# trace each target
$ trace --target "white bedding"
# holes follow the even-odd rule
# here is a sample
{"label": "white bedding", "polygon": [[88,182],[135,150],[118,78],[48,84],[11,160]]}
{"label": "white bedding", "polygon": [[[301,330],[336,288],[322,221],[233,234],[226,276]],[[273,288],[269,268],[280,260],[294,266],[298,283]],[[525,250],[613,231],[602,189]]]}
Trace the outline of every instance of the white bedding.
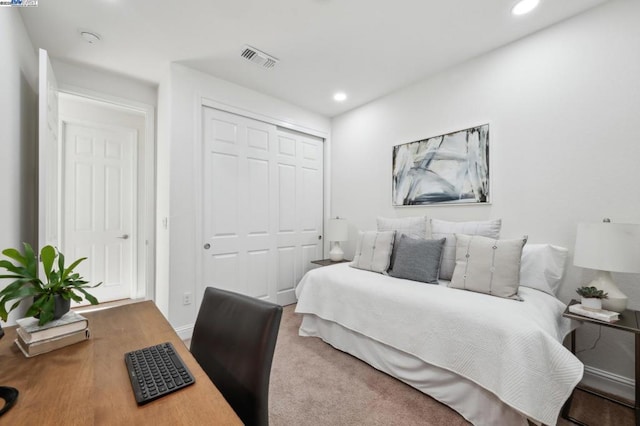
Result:
{"label": "white bedding", "polygon": [[394,278],[352,268],[344,263],[310,271],[303,278],[296,289],[298,300],[296,313],[312,314],[335,323],[436,366],[453,372],[475,383],[494,394],[502,401],[533,420],[547,424],[555,424],[562,405],[582,377],[583,365],[560,343],[571,328],[571,322],[561,316],[565,306],[555,298],[545,293],[524,287],[519,288],[522,302],[470,292]]}

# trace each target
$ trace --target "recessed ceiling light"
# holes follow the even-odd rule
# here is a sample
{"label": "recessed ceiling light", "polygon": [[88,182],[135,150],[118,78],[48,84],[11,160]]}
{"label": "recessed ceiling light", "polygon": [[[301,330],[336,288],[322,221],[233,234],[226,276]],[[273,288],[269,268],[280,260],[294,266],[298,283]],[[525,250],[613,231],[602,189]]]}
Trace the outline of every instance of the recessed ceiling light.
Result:
{"label": "recessed ceiling light", "polygon": [[339,92],[334,94],[333,99],[338,102],[341,102],[347,99],[347,95],[346,94],[342,92]]}
{"label": "recessed ceiling light", "polygon": [[513,6],[512,10],[512,14],[517,15],[522,15],[526,14],[530,12],[538,6],[540,0],[521,0]]}
{"label": "recessed ceiling light", "polygon": [[80,35],[84,41],[90,44],[94,44],[100,41],[101,39],[100,35],[97,34],[89,31],[80,31]]}

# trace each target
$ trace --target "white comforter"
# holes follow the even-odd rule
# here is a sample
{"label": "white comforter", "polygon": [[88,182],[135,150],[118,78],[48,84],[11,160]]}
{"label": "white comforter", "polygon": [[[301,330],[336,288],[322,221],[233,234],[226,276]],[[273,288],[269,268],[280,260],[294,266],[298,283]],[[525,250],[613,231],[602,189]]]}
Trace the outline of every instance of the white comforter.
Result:
{"label": "white comforter", "polygon": [[435,285],[399,279],[353,268],[343,264],[314,269],[304,276],[296,289],[298,300],[296,313],[313,314],[417,357],[428,363],[459,374],[493,393],[505,403],[532,419],[545,424],[555,424],[561,407],[583,375],[583,364],[562,345],[562,340],[571,329],[571,321],[562,317],[565,305],[555,298],[541,291],[520,287],[521,302]]}

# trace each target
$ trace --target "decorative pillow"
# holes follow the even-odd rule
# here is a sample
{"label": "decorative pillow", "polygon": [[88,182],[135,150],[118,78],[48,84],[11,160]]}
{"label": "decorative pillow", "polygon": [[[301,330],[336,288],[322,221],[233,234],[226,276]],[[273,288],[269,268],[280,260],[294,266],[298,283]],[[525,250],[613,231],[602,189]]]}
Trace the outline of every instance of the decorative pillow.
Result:
{"label": "decorative pillow", "polygon": [[456,264],[453,276],[449,287],[474,291],[488,294],[500,297],[520,300],[517,294],[519,286],[520,265],[523,247],[527,239],[499,240],[476,235],[470,235],[456,234]]}
{"label": "decorative pillow", "polygon": [[396,231],[398,235],[404,234],[421,238],[429,238],[427,231],[428,220],[426,216],[419,216],[415,217],[391,218],[377,217],[377,227],[378,231]]}
{"label": "decorative pillow", "polygon": [[[428,238],[428,234],[427,229],[428,221],[426,216],[416,216],[418,217],[391,218],[377,217],[377,227],[378,231],[396,231],[396,242],[400,237],[403,234],[418,238]],[[396,254],[396,250],[394,246],[391,256],[390,265],[394,264]]]}
{"label": "decorative pillow", "polygon": [[414,238],[407,235],[401,235],[398,240],[397,236],[394,245],[394,250],[395,258],[389,273],[392,277],[437,284],[443,245],[446,239],[434,240],[430,240],[422,238]]}
{"label": "decorative pillow", "polygon": [[455,234],[478,235],[498,239],[500,235],[501,225],[501,220],[458,222],[452,222],[441,220],[431,219],[431,238],[436,239],[447,238],[444,246],[440,271],[440,279],[448,280],[452,279],[456,261],[456,241]]}
{"label": "decorative pillow", "polygon": [[563,275],[569,251],[565,248],[548,244],[526,244],[523,249],[521,262],[520,275],[520,285],[539,290],[554,296],[558,296],[557,295]]}
{"label": "decorative pillow", "polygon": [[386,272],[390,264],[390,258],[394,241],[395,231],[385,231],[381,232],[371,231],[366,232],[359,232],[357,246],[354,258],[350,266],[360,269],[381,273]]}

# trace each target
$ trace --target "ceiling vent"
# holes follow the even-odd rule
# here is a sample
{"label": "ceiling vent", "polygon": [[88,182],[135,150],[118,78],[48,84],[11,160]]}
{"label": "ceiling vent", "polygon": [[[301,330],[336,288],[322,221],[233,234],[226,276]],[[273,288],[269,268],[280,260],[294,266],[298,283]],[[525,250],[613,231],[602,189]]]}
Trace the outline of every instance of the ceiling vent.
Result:
{"label": "ceiling vent", "polygon": [[246,44],[243,48],[241,55],[244,58],[262,67],[269,69],[274,67],[279,60],[278,59],[259,50]]}

